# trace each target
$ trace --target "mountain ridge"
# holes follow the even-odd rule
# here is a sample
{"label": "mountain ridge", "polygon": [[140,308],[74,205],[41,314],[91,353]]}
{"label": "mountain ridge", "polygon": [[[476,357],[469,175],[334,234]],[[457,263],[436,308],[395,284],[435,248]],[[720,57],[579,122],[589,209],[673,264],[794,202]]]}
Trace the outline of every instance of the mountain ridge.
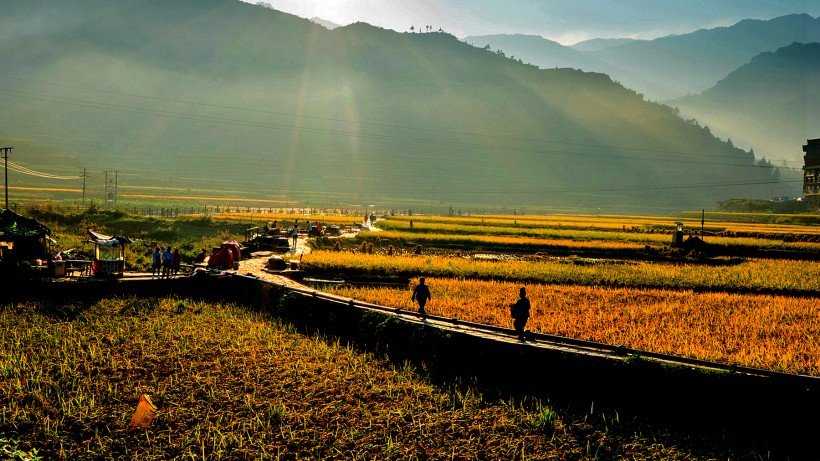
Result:
{"label": "mountain ridge", "polygon": [[[654,100],[666,100],[706,90],[729,73],[761,52],[773,51],[792,42],[809,43],[820,41],[820,18],[814,18],[807,14],[793,14],[765,20],[746,19],[729,26],[698,30],[687,34],[670,35],[650,40],[631,40],[611,46],[598,47],[590,51],[583,51],[576,45],[569,47],[544,45],[537,48],[532,42],[537,36],[490,35],[470,38],[470,42],[481,42],[481,46],[489,44],[493,50],[502,49],[507,53],[518,56],[525,52],[529,62],[544,68],[559,66],[606,73],[627,87],[642,93]],[[519,37],[519,43],[514,42],[510,37]],[[578,53],[568,53],[567,48]]]}
{"label": "mountain ridge", "polygon": [[[60,152],[82,164],[120,170],[123,184],[172,184],[176,187],[217,187],[262,197],[283,197],[306,204],[379,203],[398,208],[456,207],[466,209],[527,208],[533,210],[662,210],[711,206],[725,198],[763,196],[780,173],[741,149],[732,147],[695,122],[682,120],[672,108],[650,102],[602,74],[566,69],[542,69],[469,45],[446,33],[400,33],[360,23],[328,30],[307,20],[259,6],[227,0],[177,0],[167,7],[135,1],[78,0],[69,4],[50,0],[17,1],[0,20],[0,51],[7,59],[0,63],[0,97],[10,110],[0,115],[0,138],[26,139],[44,146],[60,145]],[[36,28],[22,27],[27,22],[39,22]]]}
{"label": "mountain ridge", "polygon": [[783,153],[792,148],[793,166],[802,165],[802,153],[798,147],[793,147],[793,139],[801,140],[801,145],[807,139],[817,137],[820,124],[820,43],[794,43],[773,52],[761,53],[702,93],[666,102],[679,108],[686,116],[695,117],[709,124],[720,134],[731,137],[735,143],[758,152]]}

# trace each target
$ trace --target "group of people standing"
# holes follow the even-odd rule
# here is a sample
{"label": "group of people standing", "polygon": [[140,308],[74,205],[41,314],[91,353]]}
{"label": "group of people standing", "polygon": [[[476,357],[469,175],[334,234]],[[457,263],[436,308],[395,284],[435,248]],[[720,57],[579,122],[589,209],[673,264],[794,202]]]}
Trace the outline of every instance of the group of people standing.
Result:
{"label": "group of people standing", "polygon": [[178,248],[156,246],[152,254],[152,277],[165,278],[169,278],[177,275],[181,266],[181,255]]}
{"label": "group of people standing", "polygon": [[[530,315],[531,306],[530,301],[527,297],[526,288],[522,286],[519,291],[519,298],[516,302],[509,305],[511,316],[513,320],[513,325],[519,340],[525,340],[525,327]],[[414,288],[412,294],[411,301],[418,302],[420,315],[426,315],[425,307],[428,301],[431,297],[429,286],[425,284],[425,278],[420,276],[419,282]]]}

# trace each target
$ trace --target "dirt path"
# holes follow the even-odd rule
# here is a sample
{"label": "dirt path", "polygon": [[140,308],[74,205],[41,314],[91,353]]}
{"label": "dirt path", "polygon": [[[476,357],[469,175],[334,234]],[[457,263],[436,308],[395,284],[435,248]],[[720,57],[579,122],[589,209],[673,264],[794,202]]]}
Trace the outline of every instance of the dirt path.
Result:
{"label": "dirt path", "polygon": [[[240,261],[240,266],[237,273],[243,275],[252,275],[264,280],[267,280],[278,284],[306,288],[305,286],[288,278],[281,275],[269,273],[264,270],[267,266],[268,259],[272,256],[279,255],[287,262],[293,260],[300,260],[302,255],[311,253],[311,249],[307,244],[310,238],[305,235],[300,234],[297,240],[296,247],[285,253],[263,252],[257,252],[251,258]],[[343,232],[339,238],[351,238],[357,235],[358,231],[353,232]],[[380,231],[382,230],[372,225],[362,227],[362,231]]]}

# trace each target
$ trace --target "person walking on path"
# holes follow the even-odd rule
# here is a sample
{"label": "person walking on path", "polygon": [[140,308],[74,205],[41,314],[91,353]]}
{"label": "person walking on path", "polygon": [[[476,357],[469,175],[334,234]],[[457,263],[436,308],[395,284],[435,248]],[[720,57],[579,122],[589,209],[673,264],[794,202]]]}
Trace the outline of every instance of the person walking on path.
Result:
{"label": "person walking on path", "polygon": [[298,228],[295,224],[292,231],[293,248],[296,248],[297,244],[298,236]]}
{"label": "person walking on path", "polygon": [[152,254],[152,277],[159,277],[161,274],[162,252],[161,254],[162,249],[160,246],[156,246]]}
{"label": "person walking on path", "polygon": [[414,288],[411,300],[419,303],[419,311],[422,315],[426,315],[425,306],[427,302],[431,297],[429,287],[425,283],[425,277],[420,277],[418,285]]}
{"label": "person walking on path", "polygon": [[514,320],[513,324],[519,340],[525,340],[524,332],[524,328],[530,316],[530,301],[526,296],[526,287],[520,287],[519,298],[515,303],[510,304],[510,308],[511,316]]}

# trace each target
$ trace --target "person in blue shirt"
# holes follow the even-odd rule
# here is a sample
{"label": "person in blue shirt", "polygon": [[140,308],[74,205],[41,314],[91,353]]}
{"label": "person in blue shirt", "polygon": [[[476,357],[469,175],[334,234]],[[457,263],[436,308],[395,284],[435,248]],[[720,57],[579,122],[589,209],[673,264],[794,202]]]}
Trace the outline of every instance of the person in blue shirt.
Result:
{"label": "person in blue shirt", "polygon": [[162,277],[167,278],[170,276],[172,268],[173,262],[173,254],[170,246],[164,250],[162,254]]}
{"label": "person in blue shirt", "polygon": [[161,274],[161,269],[162,255],[161,253],[162,247],[156,246],[152,254],[152,278]]}

